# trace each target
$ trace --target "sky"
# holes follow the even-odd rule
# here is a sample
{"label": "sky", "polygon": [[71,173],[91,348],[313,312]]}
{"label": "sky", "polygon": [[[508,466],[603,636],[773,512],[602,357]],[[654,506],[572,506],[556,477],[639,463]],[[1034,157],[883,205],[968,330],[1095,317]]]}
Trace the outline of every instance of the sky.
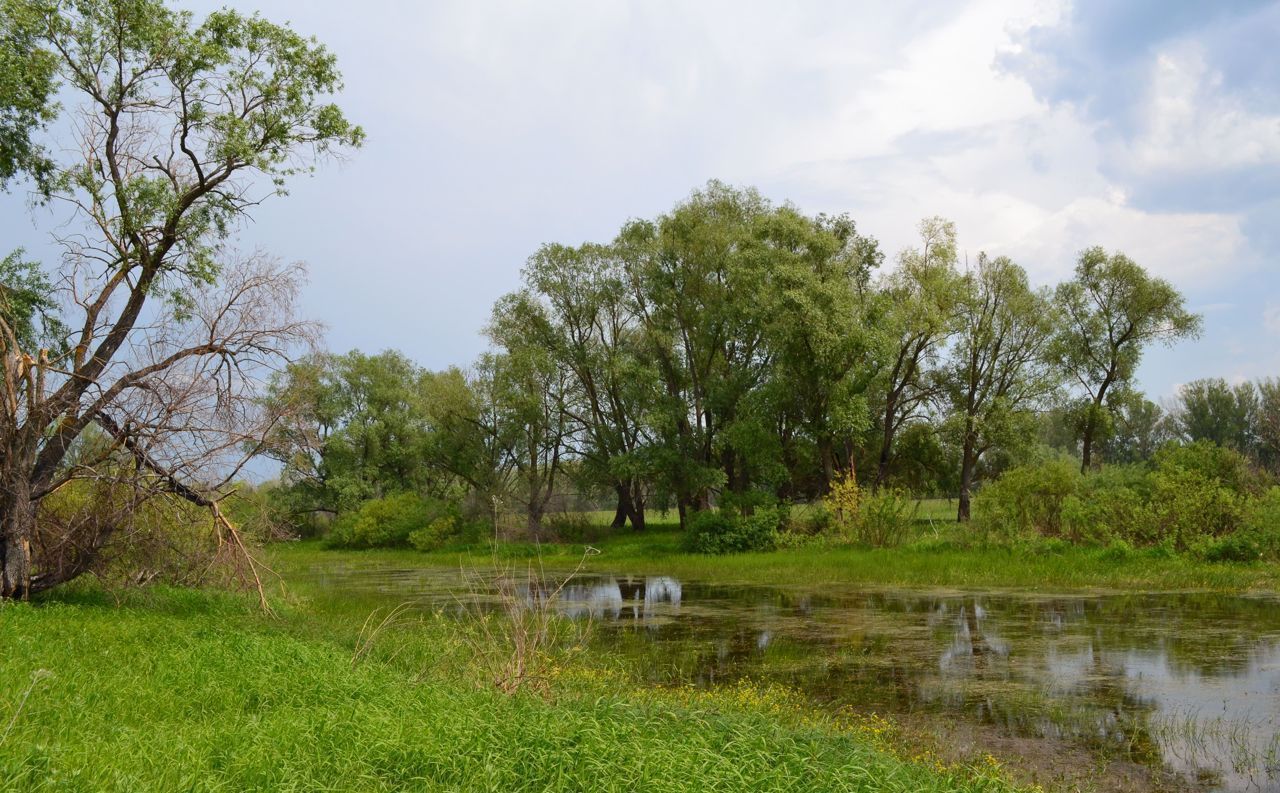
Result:
{"label": "sky", "polygon": [[[1093,244],[1120,251],[1179,287],[1206,322],[1202,338],[1148,353],[1138,377],[1155,399],[1196,377],[1216,376],[1236,381],[1280,373],[1280,2],[985,0],[928,3],[607,1],[451,2],[236,0],[230,4],[315,35],[335,52],[346,80],[339,104],[369,133],[365,148],[290,185],[290,196],[269,200],[239,232],[239,245],[309,264],[306,313],[325,322],[331,350],[399,348],[425,366],[467,365],[486,345],[482,332],[494,299],[518,286],[520,268],[542,242],[608,241],[626,219],[659,215],[710,179],[755,187],[775,201],[790,201],[806,212],[847,213],[893,257],[913,240],[920,219],[937,214],[957,222],[962,253],[972,261],[980,251],[1014,257],[1039,285],[1068,278],[1080,250]],[[11,195],[0,199],[0,233],[10,246],[44,249],[51,220]],[[181,2],[199,14],[222,4]]]}

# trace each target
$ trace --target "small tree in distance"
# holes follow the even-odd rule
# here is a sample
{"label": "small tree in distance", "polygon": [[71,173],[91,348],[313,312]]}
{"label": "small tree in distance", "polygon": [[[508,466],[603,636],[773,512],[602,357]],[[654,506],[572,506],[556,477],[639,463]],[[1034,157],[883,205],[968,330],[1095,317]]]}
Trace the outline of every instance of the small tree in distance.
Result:
{"label": "small tree in distance", "polygon": [[1081,443],[1081,467],[1084,472],[1094,465],[1093,452],[1100,435],[1109,431],[1113,413],[1123,402],[1124,393],[1129,391],[1144,349],[1153,343],[1171,344],[1180,339],[1199,335],[1202,317],[1186,310],[1184,298],[1169,282],[1152,276],[1122,253],[1107,254],[1101,247],[1093,247],[1081,253],[1073,279],[1058,285],[1055,295],[1063,316],[1050,349],[1052,358],[1071,383],[1084,393],[1075,406]]}

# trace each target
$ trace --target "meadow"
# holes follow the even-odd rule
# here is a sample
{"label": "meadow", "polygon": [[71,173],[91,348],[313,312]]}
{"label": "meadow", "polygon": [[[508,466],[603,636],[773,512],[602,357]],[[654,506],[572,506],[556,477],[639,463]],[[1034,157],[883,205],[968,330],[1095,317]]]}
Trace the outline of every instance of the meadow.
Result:
{"label": "meadow", "polygon": [[[1280,590],[1280,569],[1271,562],[1211,562],[1157,548],[1135,549],[1082,545],[1035,537],[1015,541],[980,542],[970,526],[958,526],[954,520],[954,501],[927,498],[919,503],[910,535],[902,545],[890,549],[846,544],[815,544],[802,547],[716,556],[688,552],[673,514],[656,513],[644,532],[609,529],[610,512],[600,511],[583,513],[591,526],[571,541],[530,542],[523,540],[458,544],[428,553],[405,549],[369,549],[356,552],[358,558],[440,566],[473,568],[491,566],[495,557],[508,561],[533,560],[550,570],[569,570],[582,561],[584,573],[618,572],[671,575],[690,580],[767,584],[847,584],[925,588],[1031,588],[1069,591],[1082,589],[1128,591],[1206,590],[1228,592]],[[328,552],[318,540],[274,545],[271,558],[286,568],[324,557]]]}
{"label": "meadow", "polygon": [[583,664],[568,653],[551,668],[545,686],[505,695],[494,688],[474,664],[454,622],[423,615],[370,635],[364,622],[377,603],[296,585],[275,601],[275,617],[258,612],[247,597],[230,593],[154,588],[111,595],[92,585],[80,585],[34,603],[0,605],[0,630],[7,651],[0,658],[0,791],[331,790],[769,790],[982,791],[1011,789],[992,760],[951,765],[891,737],[888,722],[842,719],[818,713],[784,690],[743,685],[716,691],[647,689],[631,684],[625,670]]}

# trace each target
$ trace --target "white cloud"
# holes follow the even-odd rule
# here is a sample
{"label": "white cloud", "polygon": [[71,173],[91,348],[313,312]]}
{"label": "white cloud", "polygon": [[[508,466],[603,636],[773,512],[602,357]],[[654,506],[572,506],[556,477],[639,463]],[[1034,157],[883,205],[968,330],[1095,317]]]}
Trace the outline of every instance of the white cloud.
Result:
{"label": "white cloud", "polygon": [[1280,163],[1280,115],[1252,111],[1238,98],[1222,91],[1222,77],[1206,63],[1202,47],[1193,41],[1182,41],[1169,46],[1154,55],[1151,70],[1149,95],[1146,102],[1143,127],[1129,147],[1132,169],[1139,173],[1182,172],[1253,166]]}

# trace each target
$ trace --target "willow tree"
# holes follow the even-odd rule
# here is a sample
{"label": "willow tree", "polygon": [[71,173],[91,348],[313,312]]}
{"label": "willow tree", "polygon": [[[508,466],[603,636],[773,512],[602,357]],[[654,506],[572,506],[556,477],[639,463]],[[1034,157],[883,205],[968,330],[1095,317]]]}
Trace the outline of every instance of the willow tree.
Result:
{"label": "willow tree", "polygon": [[1154,343],[1171,344],[1180,339],[1198,335],[1202,318],[1186,310],[1184,297],[1167,281],[1153,277],[1122,253],[1107,254],[1101,247],[1093,247],[1080,254],[1073,279],[1059,285],[1055,296],[1064,316],[1051,348],[1053,358],[1083,395],[1076,404],[1077,425],[1081,444],[1082,471],[1094,465],[1093,452],[1100,435],[1109,431],[1115,413],[1125,401],[1145,348]]}
{"label": "willow tree", "polygon": [[644,417],[655,403],[658,379],[643,351],[620,260],[611,246],[588,244],[576,247],[546,244],[530,258],[523,275],[531,297],[545,306],[539,321],[525,322],[522,332],[551,353],[556,364],[571,375],[564,406],[573,427],[566,434],[569,450],[578,463],[579,474],[586,485],[611,489],[617,497],[613,528],[621,528],[628,520],[636,530],[644,529],[646,505],[654,473],[650,460],[651,434]]}
{"label": "willow tree", "polygon": [[935,370],[942,347],[957,329],[959,295],[964,291],[956,268],[956,231],[952,222],[935,217],[922,221],[919,227],[921,246],[902,251],[898,268],[883,279],[879,287],[888,307],[883,323],[890,338],[888,361],[882,374],[876,411],[880,426],[880,448],[874,486],[879,487],[886,483],[894,457],[894,445],[898,432],[910,421],[923,418],[930,404],[941,392],[942,383]]}
{"label": "willow tree", "polygon": [[776,408],[776,417],[770,416],[780,435],[775,448],[768,449],[795,480],[795,434],[811,441],[817,454],[817,494],[826,494],[839,468],[856,479],[850,439],[867,427],[866,392],[885,361],[884,335],[880,330],[884,304],[870,287],[871,274],[883,261],[876,239],[860,234],[849,216],[809,218],[789,207],[780,208],[767,220],[773,251],[768,285],[756,298],[767,311],[767,342],[771,364],[770,378],[765,387],[768,401]]}
{"label": "willow tree", "polygon": [[[83,541],[40,529],[39,504],[69,480],[99,476],[122,456],[167,491],[217,510],[218,484],[237,464],[231,457],[262,429],[252,405],[259,374],[307,336],[311,326],[295,319],[292,310],[302,270],[259,256],[238,260],[224,247],[232,232],[260,201],[329,152],[360,144],[363,135],[328,98],[341,84],[334,57],[321,44],[259,17],[220,10],[199,21],[156,0],[7,0],[4,24],[45,55],[56,77],[73,139],[46,148],[66,155],[48,164],[47,197],[68,212],[57,239],[63,253],[48,282],[64,333],[36,348],[14,333],[15,311],[6,308],[0,326],[0,595],[17,598],[55,585],[87,570],[110,527]],[[93,426],[102,432],[101,458],[83,454],[77,445]]]}
{"label": "willow tree", "polygon": [[769,277],[774,260],[764,224],[773,209],[755,190],[741,190],[713,181],[657,221],[634,221],[623,227],[615,246],[622,261],[645,357],[651,362],[663,390],[652,412],[656,441],[654,462],[664,475],[663,487],[674,497],[682,522],[691,509],[707,509],[713,488],[744,489],[746,475],[741,450],[730,441],[735,423],[744,419],[744,399],[764,380],[770,368],[765,329],[769,319]]}
{"label": "willow tree", "polygon": [[1031,288],[1025,270],[1004,256],[992,260],[981,254],[976,269],[964,275],[958,309],[958,329],[945,371],[944,399],[949,410],[948,423],[957,436],[961,450],[961,463],[957,520],[968,521],[971,511],[971,497],[983,456],[993,448],[1011,445],[1034,433],[1029,421],[1040,402],[1056,385],[1055,374],[1046,362],[1045,353],[1055,321],[1052,302],[1046,293]]}

